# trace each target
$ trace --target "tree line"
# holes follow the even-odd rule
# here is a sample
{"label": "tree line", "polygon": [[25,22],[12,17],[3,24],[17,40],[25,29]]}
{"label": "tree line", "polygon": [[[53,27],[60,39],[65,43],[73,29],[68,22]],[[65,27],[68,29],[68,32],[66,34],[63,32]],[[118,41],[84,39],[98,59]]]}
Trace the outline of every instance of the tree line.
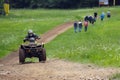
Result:
{"label": "tree line", "polygon": [[36,8],[55,8],[66,9],[73,8],[88,7],[93,7],[98,6],[98,1],[100,0],[9,0],[10,4],[12,8],[33,8],[31,9]]}
{"label": "tree line", "polygon": [[[91,7],[95,7],[99,6],[99,0],[0,0],[0,7],[2,7],[2,5],[4,2],[5,1],[9,1],[10,5],[10,7],[15,8],[33,8],[31,9],[36,8],[55,8],[64,9],[79,8]],[[113,4],[113,2],[114,0],[109,0],[109,6],[112,6]],[[120,5],[120,1],[119,0],[115,0],[116,3],[115,2],[116,5]]]}

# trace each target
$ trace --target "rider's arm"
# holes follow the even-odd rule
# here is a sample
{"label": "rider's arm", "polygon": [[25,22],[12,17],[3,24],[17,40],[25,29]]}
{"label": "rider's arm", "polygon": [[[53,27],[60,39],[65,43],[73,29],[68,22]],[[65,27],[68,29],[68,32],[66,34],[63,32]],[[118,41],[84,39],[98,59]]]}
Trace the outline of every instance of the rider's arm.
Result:
{"label": "rider's arm", "polygon": [[28,41],[28,36],[26,36],[23,41],[25,42]]}
{"label": "rider's arm", "polygon": [[40,36],[39,36],[34,33],[35,40],[36,39],[40,39]]}

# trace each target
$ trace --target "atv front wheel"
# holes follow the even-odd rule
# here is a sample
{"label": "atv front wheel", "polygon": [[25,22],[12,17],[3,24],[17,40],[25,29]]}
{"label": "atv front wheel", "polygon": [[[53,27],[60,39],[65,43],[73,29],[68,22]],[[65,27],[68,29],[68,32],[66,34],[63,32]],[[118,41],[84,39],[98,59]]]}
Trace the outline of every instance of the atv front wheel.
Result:
{"label": "atv front wheel", "polygon": [[39,62],[44,61],[45,63],[46,59],[46,51],[43,47],[43,49],[40,56],[39,57]]}
{"label": "atv front wheel", "polygon": [[22,63],[22,65],[25,61],[25,54],[23,49],[19,49],[19,63]]}

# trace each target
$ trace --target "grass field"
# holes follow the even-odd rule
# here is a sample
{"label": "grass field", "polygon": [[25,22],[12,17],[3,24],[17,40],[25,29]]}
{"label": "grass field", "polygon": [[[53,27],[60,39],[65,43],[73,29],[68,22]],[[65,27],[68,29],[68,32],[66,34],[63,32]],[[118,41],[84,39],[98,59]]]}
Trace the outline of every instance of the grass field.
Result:
{"label": "grass field", "polygon": [[116,74],[114,75],[110,78],[108,79],[111,80],[119,80],[120,78],[120,74]]}
{"label": "grass field", "polygon": [[77,62],[88,63],[93,63],[102,66],[109,66],[120,67],[120,40],[120,36],[119,38],[120,32],[119,24],[120,22],[120,11],[119,9],[120,7],[113,7],[111,8],[103,8],[87,9],[67,10],[43,10],[45,9],[29,10],[24,9],[18,10],[12,10],[10,11],[10,15],[5,17],[6,16],[0,16],[0,43],[1,41],[0,48],[0,56],[1,58],[8,54],[9,53],[15,50],[17,50],[27,32],[28,29],[33,29],[36,33],[41,35],[42,34],[47,31],[53,28],[57,25],[61,24],[65,22],[76,20],[76,17],[84,17],[85,15],[89,15],[94,13],[94,11],[97,11],[99,15],[102,11],[107,12],[107,10],[111,10],[112,15],[111,19],[104,18],[106,19],[102,22],[98,19],[94,26],[90,24],[88,28],[88,32],[84,32],[84,30],[83,29],[81,33],[74,33],[73,28],[62,34],[56,38],[51,42],[45,45],[45,46],[47,50],[47,57],[51,58],[55,57],[56,58],[64,59]]}
{"label": "grass field", "polygon": [[62,24],[68,21],[70,21],[68,19],[64,17],[64,16],[68,14],[69,13],[64,10],[62,12],[64,13],[60,13],[60,11],[58,10],[44,10],[40,9],[36,10],[30,10],[23,9],[19,10],[11,10],[9,16],[0,16],[0,43],[1,41],[0,48],[0,58],[4,57],[4,56],[13,51],[18,49],[19,46],[22,42],[24,38],[27,33],[28,30],[31,29],[37,34],[41,34],[40,35],[51,29],[60,24]]}
{"label": "grass field", "polygon": [[[119,24],[120,22],[120,17],[119,19],[120,13],[119,15],[120,10],[117,9],[119,8],[108,8],[111,10],[112,14],[112,18],[110,19],[104,18],[106,19],[102,22],[98,19],[94,26],[90,24],[88,28],[88,32],[84,32],[84,28],[81,33],[74,33],[73,28],[62,34],[55,39],[50,43],[48,43],[46,47],[47,47],[47,53],[49,57],[56,57],[62,59],[70,60],[71,61],[87,63],[93,63],[102,66],[113,66],[120,67],[120,36],[119,38],[120,32]],[[98,12],[100,15],[100,12],[109,10],[106,8],[100,8]],[[79,10],[78,11],[80,13],[84,12],[83,13],[85,14],[87,12]],[[90,11],[88,10],[92,15],[93,11],[91,9]],[[75,10],[76,11],[77,13],[77,10]]]}

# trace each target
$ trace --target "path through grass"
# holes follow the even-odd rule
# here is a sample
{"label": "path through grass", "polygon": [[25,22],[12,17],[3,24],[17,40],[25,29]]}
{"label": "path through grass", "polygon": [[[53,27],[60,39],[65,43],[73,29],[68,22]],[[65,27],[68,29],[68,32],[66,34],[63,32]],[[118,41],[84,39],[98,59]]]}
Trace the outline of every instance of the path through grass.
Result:
{"label": "path through grass", "polygon": [[97,11],[100,16],[101,11],[102,12],[107,12],[107,10],[111,10],[112,16],[112,18],[110,19],[104,18],[106,19],[102,22],[98,19],[95,25],[89,25],[89,27],[88,32],[84,32],[84,30],[83,29],[81,33],[75,33],[73,32],[73,28],[62,34],[56,38],[51,42],[47,44],[46,43],[47,55],[50,59],[52,57],[56,57],[62,59],[67,59],[67,60],[80,62],[87,63],[93,63],[98,65],[107,66],[113,66],[120,67],[120,36],[119,38],[120,32],[119,24],[120,22],[120,7],[114,7],[110,8],[103,8],[87,9],[67,10],[43,10],[45,9],[29,10],[24,9],[18,10],[11,10],[10,15],[5,17],[6,16],[0,16],[0,43],[1,41],[0,48],[0,57],[3,57],[9,53],[13,51],[18,49],[20,44],[21,44],[23,39],[26,34],[28,29],[34,29],[32,30],[36,32],[34,33],[40,34],[40,35],[53,28],[56,26],[65,22],[76,20],[76,17],[82,17],[82,18],[86,15],[94,14],[92,13],[95,11]]}

